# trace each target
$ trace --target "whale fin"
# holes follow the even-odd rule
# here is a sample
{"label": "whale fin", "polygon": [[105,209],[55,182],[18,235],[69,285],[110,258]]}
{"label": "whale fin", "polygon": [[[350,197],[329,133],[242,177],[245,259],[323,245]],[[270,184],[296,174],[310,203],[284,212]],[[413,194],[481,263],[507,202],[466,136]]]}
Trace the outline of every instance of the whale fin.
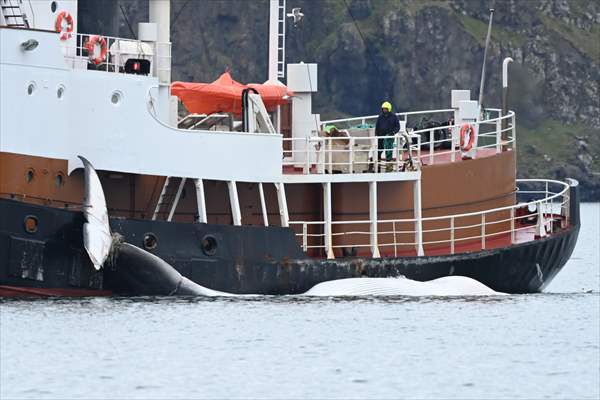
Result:
{"label": "whale fin", "polygon": [[107,208],[105,198],[100,180],[92,164],[85,157],[79,156],[84,165],[85,186],[83,204],[83,211],[86,222],[84,223],[83,232],[84,246],[96,270],[100,269],[108,257],[112,246],[112,238],[110,230]]}

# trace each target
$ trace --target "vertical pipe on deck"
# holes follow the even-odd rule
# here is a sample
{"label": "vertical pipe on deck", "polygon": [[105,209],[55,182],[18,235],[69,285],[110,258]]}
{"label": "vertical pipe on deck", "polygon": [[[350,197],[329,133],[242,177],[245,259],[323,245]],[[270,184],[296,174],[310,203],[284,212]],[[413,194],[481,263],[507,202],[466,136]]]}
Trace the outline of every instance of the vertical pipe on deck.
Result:
{"label": "vertical pipe on deck", "polygon": [[376,258],[380,258],[380,253],[378,249],[378,227],[377,204],[377,181],[373,181],[369,183],[369,198],[370,232],[370,248],[371,246],[372,257]]}
{"label": "vertical pipe on deck", "polygon": [[149,0],[149,20],[157,25],[157,34],[156,53],[153,58],[154,65],[153,67],[159,80],[158,97],[158,118],[162,121],[169,122],[170,106],[171,61],[169,53],[161,43],[170,43],[170,0]]}
{"label": "vertical pipe on deck", "polygon": [[239,227],[242,223],[241,218],[241,214],[237,189],[236,181],[228,181],[227,183],[229,191],[230,205],[232,214],[233,224]]}
{"label": "vertical pipe on deck", "polygon": [[204,189],[203,180],[201,179],[195,179],[194,182],[196,190],[196,196],[198,216],[198,223],[208,223],[207,219],[206,202]]}
{"label": "vertical pipe on deck", "polygon": [[414,181],[413,190],[413,198],[414,202],[413,206],[415,223],[415,241],[416,251],[418,256],[423,256],[424,254],[423,244],[422,225],[422,212],[421,189],[421,182],[420,177]]}
{"label": "vertical pipe on deck", "polygon": [[322,184],[323,186],[323,196],[325,231],[325,246],[328,260],[335,258],[334,256],[332,240],[332,220],[331,197],[331,182],[326,182]]}
{"label": "vertical pipe on deck", "polygon": [[289,217],[284,183],[278,181],[275,185],[277,193],[279,210],[281,222],[282,227],[289,227]]}
{"label": "vertical pipe on deck", "polygon": [[265,199],[263,186],[262,182],[259,182],[258,187],[259,185],[259,194],[261,203],[261,207],[263,218],[263,222],[265,227],[269,226],[268,221],[268,216],[266,207],[266,203]]}

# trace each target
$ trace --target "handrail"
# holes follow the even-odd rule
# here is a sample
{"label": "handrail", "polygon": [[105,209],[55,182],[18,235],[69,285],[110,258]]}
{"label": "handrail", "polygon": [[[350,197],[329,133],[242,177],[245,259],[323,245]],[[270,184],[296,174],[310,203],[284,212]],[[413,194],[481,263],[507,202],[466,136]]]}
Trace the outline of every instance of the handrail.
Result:
{"label": "handrail", "polygon": [[[510,235],[510,243],[515,243],[517,233],[534,230],[536,236],[543,236],[554,233],[554,230],[566,227],[569,223],[569,187],[567,183],[555,180],[519,179],[517,184],[544,184],[543,190],[517,190],[515,195],[524,194],[530,195],[534,194],[543,195],[541,198],[517,204],[472,212],[431,217],[378,220],[339,220],[330,222],[331,226],[348,227],[348,231],[340,231],[331,233],[332,238],[359,236],[363,238],[371,237],[372,224],[392,226],[386,229],[377,229],[377,238],[395,237],[393,242],[376,241],[376,247],[393,247],[396,256],[398,247],[416,246],[418,242],[417,237],[417,229],[406,230],[406,224],[414,224],[418,222],[431,225],[422,229],[422,234],[428,236],[421,241],[422,245],[449,245],[449,254],[455,254],[455,244],[471,241],[480,241],[480,249],[486,249],[489,238]],[[308,226],[325,228],[326,221],[289,221],[290,227],[301,226],[303,232],[296,235],[302,238],[302,246],[305,251],[309,249],[326,249],[324,244],[309,243],[309,239],[325,237],[325,233],[308,233]],[[347,240],[344,244],[330,244],[331,249],[350,248],[373,248],[373,243],[362,240],[352,242]],[[409,235],[415,238],[412,242],[401,242],[397,240],[397,235]],[[356,225],[368,225],[370,229],[364,230],[356,229]],[[467,224],[457,225],[457,221],[468,218]],[[550,190],[550,185],[559,185],[555,192]],[[447,231],[449,237],[435,237]],[[405,224],[402,230],[397,230],[397,224]],[[555,227],[556,221],[560,221],[560,228]],[[465,232],[461,237],[456,235],[461,232]],[[475,234],[472,231],[477,229],[479,233]],[[561,206],[558,211],[555,206]],[[472,221],[478,218],[479,222]]]}
{"label": "handrail", "polygon": [[[321,126],[328,125],[336,123],[347,122],[362,121],[363,123],[367,120],[372,119],[377,119],[379,115],[368,115],[370,116],[355,117],[340,119],[329,120],[325,121],[321,121]],[[440,109],[436,110],[427,110],[406,112],[396,113],[398,117],[404,116],[405,117],[412,115],[434,114],[438,113],[453,112],[453,109]]]}
{"label": "handrail", "polygon": [[[88,65],[96,65],[96,70],[101,71],[118,73],[122,73],[128,56],[133,56],[130,58],[145,59],[151,61],[151,69],[147,75],[158,77],[161,84],[166,83],[165,78],[162,74],[170,72],[171,58],[171,42],[147,42],[136,39],[131,39],[102,35],[98,35],[82,33],[75,34],[75,46],[66,45],[64,48],[64,57],[71,62],[72,68],[86,69]],[[104,59],[97,64],[91,60],[94,57],[89,55],[89,51],[85,45],[92,36],[98,36],[103,39],[106,47],[106,54]],[[132,48],[121,47],[126,44],[131,44]]]}
{"label": "handrail", "polygon": [[[363,136],[351,136],[351,129],[345,137],[330,137],[318,136],[316,131],[309,137],[283,138],[284,153],[283,167],[288,166],[301,167],[304,174],[320,174],[338,171],[351,174],[356,173],[378,171],[380,166],[384,166],[387,172],[397,172],[402,171],[410,158],[413,169],[419,170],[422,164],[432,165],[438,162],[451,162],[462,159],[458,133],[463,124],[454,124],[414,130],[406,129],[395,135],[387,137]],[[515,116],[513,110],[502,116],[500,109],[487,109],[488,112],[497,113],[497,117],[471,122],[472,126],[477,127],[477,141],[472,150],[476,156],[478,150],[486,150],[488,155],[493,148],[498,155],[510,145],[514,151],[516,147]],[[331,120],[321,122],[321,128],[328,124],[360,121],[364,123],[379,116],[370,116]],[[403,116],[405,123],[408,116],[452,112],[452,109],[441,109],[398,113],[396,115]],[[379,139],[393,139],[393,149],[379,148]],[[379,156],[387,151],[392,153],[391,160],[381,161]],[[488,125],[494,126],[492,131],[483,129]],[[409,135],[408,144],[402,143],[407,134]],[[360,149],[360,143],[367,143]],[[404,157],[409,153],[411,157]],[[449,132],[448,136],[444,137]]]}

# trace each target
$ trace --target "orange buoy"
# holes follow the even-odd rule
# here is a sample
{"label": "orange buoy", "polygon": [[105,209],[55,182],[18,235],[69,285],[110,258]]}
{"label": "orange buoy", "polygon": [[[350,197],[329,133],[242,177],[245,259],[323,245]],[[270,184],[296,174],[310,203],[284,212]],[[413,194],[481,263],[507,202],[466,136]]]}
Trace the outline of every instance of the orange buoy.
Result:
{"label": "orange buoy", "polygon": [[[460,132],[460,147],[463,152],[467,152],[472,149],[474,143],[475,137],[475,132],[473,126],[467,123],[462,125]],[[465,137],[468,133],[468,142],[466,142]]]}
{"label": "orange buoy", "polygon": [[[72,16],[69,12],[62,10],[58,15],[55,21],[55,32],[61,33],[60,38],[61,42],[68,39],[71,38],[71,34],[74,29],[74,21]],[[66,20],[67,24],[66,29],[63,33],[62,26],[63,20]]]}
{"label": "orange buoy", "polygon": [[[89,37],[89,39],[84,46],[87,49],[88,53],[89,60],[96,65],[103,63],[106,59],[107,53],[107,45],[106,40],[102,37],[98,35],[93,35]],[[95,49],[96,44],[99,44],[101,49],[99,57],[94,57]]]}

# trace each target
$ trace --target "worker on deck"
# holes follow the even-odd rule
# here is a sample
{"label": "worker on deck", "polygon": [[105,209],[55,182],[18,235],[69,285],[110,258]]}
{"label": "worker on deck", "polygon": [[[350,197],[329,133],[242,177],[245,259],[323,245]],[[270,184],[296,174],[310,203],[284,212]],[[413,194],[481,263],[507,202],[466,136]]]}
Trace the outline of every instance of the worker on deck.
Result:
{"label": "worker on deck", "polygon": [[382,111],[377,120],[375,130],[375,134],[378,138],[377,159],[377,163],[380,161],[381,153],[385,149],[386,163],[387,161],[386,171],[391,171],[392,167],[391,163],[393,154],[394,140],[394,135],[400,131],[400,125],[398,117],[392,112],[392,106],[390,102],[386,101],[381,105]]}

